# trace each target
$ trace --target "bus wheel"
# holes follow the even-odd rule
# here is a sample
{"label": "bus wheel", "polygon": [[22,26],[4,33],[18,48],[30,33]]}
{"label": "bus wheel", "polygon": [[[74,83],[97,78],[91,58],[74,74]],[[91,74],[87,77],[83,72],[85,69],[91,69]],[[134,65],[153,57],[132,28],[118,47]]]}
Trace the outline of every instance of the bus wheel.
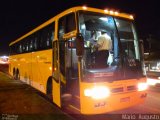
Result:
{"label": "bus wheel", "polygon": [[52,77],[49,77],[49,78],[47,82],[47,89],[46,90],[47,96],[50,100],[54,99],[52,97]]}

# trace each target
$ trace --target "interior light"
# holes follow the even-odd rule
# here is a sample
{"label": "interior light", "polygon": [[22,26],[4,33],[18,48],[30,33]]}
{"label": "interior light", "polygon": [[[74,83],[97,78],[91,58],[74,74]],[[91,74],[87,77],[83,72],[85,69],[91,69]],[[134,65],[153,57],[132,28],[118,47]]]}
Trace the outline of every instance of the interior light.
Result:
{"label": "interior light", "polygon": [[106,17],[100,17],[99,19],[104,21],[108,21],[108,18]]}

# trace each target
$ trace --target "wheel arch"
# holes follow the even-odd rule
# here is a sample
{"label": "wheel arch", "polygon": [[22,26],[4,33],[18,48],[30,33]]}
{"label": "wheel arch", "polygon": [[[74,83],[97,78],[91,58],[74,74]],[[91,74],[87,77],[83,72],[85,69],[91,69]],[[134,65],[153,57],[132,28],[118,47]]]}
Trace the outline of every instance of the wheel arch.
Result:
{"label": "wheel arch", "polygon": [[46,94],[52,94],[52,76],[51,76],[49,77],[48,78],[48,79],[46,83]]}

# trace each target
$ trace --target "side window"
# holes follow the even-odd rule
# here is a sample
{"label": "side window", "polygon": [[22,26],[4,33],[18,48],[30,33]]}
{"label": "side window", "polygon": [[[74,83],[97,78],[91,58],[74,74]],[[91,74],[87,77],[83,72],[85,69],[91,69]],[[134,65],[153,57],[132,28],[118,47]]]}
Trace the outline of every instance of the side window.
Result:
{"label": "side window", "polygon": [[47,41],[46,42],[47,48],[51,48],[52,46],[52,42],[54,38],[55,30],[55,24],[53,23],[49,25],[47,29]]}
{"label": "side window", "polygon": [[33,41],[33,49],[36,50],[38,49],[38,37],[36,36]]}
{"label": "side window", "polygon": [[50,24],[38,31],[27,37],[23,39],[19,42],[11,46],[10,47],[10,54],[17,54],[29,52],[35,51],[48,49],[52,48],[52,42],[54,38],[55,32],[55,24],[54,22]]}
{"label": "side window", "polygon": [[39,34],[38,38],[39,42],[39,47],[38,45],[39,48],[37,49],[41,50],[44,49],[45,45],[44,43],[45,39],[43,38],[45,38],[44,29],[40,29],[42,30],[38,31],[38,36]]}
{"label": "side window", "polygon": [[40,49],[48,49],[52,47],[52,41],[54,37],[54,23],[53,23],[49,25],[44,28],[40,31],[41,36],[40,41]]}
{"label": "side window", "polygon": [[29,51],[33,51],[33,38],[30,38],[29,45]]}
{"label": "side window", "polygon": [[72,13],[66,16],[66,29],[65,33],[71,32],[72,31],[76,29],[75,15],[76,14]]}
{"label": "side window", "polygon": [[66,22],[65,24],[65,18],[61,18],[59,21],[58,26],[59,30],[58,33],[59,39],[63,39],[63,35],[65,34],[65,26]]}
{"label": "side window", "polygon": [[40,50],[40,33],[42,32],[39,31],[35,33],[33,43],[33,47],[34,51]]}
{"label": "side window", "polygon": [[19,44],[19,53],[22,53],[22,46],[23,45]]}
{"label": "side window", "polygon": [[59,24],[58,25],[59,29],[58,34],[59,34],[59,38],[62,39],[64,34],[72,31],[76,29],[75,15],[76,14],[72,13],[70,14],[69,14],[59,19]]}
{"label": "side window", "polygon": [[25,39],[24,41],[23,39],[22,46],[22,52],[24,53],[26,49]]}
{"label": "side window", "polygon": [[26,48],[25,52],[28,52],[29,50],[29,41],[27,39],[26,44]]}

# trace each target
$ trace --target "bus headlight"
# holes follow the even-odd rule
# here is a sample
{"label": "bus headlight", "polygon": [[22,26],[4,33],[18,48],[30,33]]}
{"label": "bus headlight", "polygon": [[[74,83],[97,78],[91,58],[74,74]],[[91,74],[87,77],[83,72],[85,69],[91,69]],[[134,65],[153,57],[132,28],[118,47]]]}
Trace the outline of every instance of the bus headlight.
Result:
{"label": "bus headlight", "polygon": [[148,84],[146,83],[138,83],[138,91],[142,91],[147,90],[148,86]]}
{"label": "bus headlight", "polygon": [[109,96],[110,95],[110,91],[107,87],[103,86],[96,86],[94,87],[89,89],[85,89],[84,91],[84,95],[90,97],[94,99],[103,99]]}

